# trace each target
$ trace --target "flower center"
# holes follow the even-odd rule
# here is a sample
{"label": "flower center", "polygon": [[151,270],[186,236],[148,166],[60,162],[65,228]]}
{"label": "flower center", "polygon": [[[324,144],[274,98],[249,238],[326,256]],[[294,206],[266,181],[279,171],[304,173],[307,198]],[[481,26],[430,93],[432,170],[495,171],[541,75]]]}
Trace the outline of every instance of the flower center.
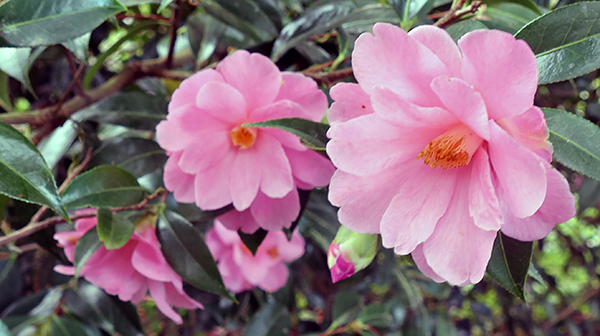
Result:
{"label": "flower center", "polygon": [[232,140],[233,145],[238,146],[242,149],[247,149],[253,146],[255,142],[256,136],[256,130],[251,128],[244,127],[238,126],[230,131],[230,136]]}
{"label": "flower center", "polygon": [[268,255],[273,259],[276,259],[279,255],[277,248],[277,247],[274,246],[267,250]]}
{"label": "flower center", "polygon": [[416,158],[423,159],[425,164],[427,164],[434,168],[440,167],[446,169],[461,167],[467,165],[470,161],[473,155],[484,140],[477,135],[467,126],[463,124],[460,124],[432,140],[426,147]]}

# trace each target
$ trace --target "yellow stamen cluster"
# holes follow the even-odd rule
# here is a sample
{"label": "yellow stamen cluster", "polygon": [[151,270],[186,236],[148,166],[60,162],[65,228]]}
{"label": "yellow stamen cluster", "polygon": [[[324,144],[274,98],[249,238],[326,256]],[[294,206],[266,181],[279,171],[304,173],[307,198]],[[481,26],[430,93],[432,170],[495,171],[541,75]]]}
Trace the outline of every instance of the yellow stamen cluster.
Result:
{"label": "yellow stamen cluster", "polygon": [[256,138],[256,131],[253,130],[246,127],[236,127],[230,131],[230,136],[232,140],[233,145],[238,146],[242,149],[247,149],[253,146]]}
{"label": "yellow stamen cluster", "polygon": [[459,138],[450,135],[433,139],[417,157],[419,159],[423,159],[426,165],[427,164],[434,168],[440,167],[444,169],[448,169],[465,166],[469,163],[471,157],[466,149],[466,141],[464,136]]}

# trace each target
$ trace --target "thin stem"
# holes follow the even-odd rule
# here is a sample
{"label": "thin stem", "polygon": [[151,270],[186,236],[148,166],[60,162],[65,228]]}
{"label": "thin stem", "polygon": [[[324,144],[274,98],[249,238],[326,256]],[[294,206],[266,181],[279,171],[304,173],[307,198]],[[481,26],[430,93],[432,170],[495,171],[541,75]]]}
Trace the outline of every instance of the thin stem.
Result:
{"label": "thin stem", "polygon": [[171,18],[171,22],[169,42],[169,49],[165,63],[165,67],[168,69],[172,67],[173,56],[175,47],[175,43],[177,38],[177,31],[179,27],[180,23],[181,15],[181,11],[180,0],[176,0],[174,4]]}
{"label": "thin stem", "polygon": [[448,26],[459,19],[465,15],[475,13],[479,8],[482,4],[482,1],[474,0],[468,7],[463,10],[462,9],[466,1],[467,0],[456,0],[453,4],[449,11],[440,19],[434,23],[434,25],[443,28]]}

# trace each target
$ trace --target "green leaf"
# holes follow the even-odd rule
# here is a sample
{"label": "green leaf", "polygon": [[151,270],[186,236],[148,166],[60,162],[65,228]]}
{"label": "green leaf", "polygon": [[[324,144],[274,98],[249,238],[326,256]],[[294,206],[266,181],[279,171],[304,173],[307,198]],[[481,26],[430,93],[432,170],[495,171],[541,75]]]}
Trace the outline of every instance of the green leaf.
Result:
{"label": "green leaf", "polygon": [[93,167],[105,164],[110,164],[118,166],[130,172],[136,177],[140,177],[164,167],[167,157],[164,150],[155,142],[151,140],[142,138],[120,138],[120,137],[106,142],[94,153],[88,166]]}
{"label": "green leaf", "polygon": [[502,30],[514,34],[522,27],[531,21],[537,18],[538,14],[530,9],[517,4],[509,3],[501,3],[493,7],[488,7],[483,15],[491,20],[482,20],[481,22],[489,28]]}
{"label": "green leaf", "polygon": [[235,300],[227,290],[224,285],[216,263],[209,250],[202,236],[188,221],[179,214],[170,211],[166,211],[159,216],[157,231],[157,236],[161,244],[161,249],[166,259],[175,272],[181,276],[183,280],[200,289],[220,295]]}
{"label": "green leaf", "polygon": [[487,273],[499,283],[504,288],[525,302],[524,287],[532,256],[533,242],[523,242],[509,237],[499,232],[494,244],[490,261],[487,267]]}
{"label": "green leaf", "polygon": [[9,76],[4,72],[0,70],[0,108],[4,109],[7,112],[12,112],[14,108],[11,101],[10,96],[9,80]]}
{"label": "green leaf", "polygon": [[335,330],[337,327],[342,326],[356,319],[359,315],[362,309],[362,298],[356,291],[342,291],[336,295],[333,306],[332,319],[333,320],[327,331]]}
{"label": "green leaf", "polygon": [[135,176],[120,167],[109,165],[102,165],[81,174],[74,179],[68,186],[62,196],[66,209],[74,209],[86,207],[121,207],[135,204],[140,202],[144,199],[145,195],[144,191],[139,185]]}
{"label": "green leaf", "polygon": [[498,4],[505,3],[512,3],[520,5],[525,7],[531,10],[537,14],[540,15],[544,14],[542,12],[536,3],[532,0],[484,0],[483,2],[491,6],[497,6]]}
{"label": "green leaf", "polygon": [[98,330],[94,333],[89,331],[78,321],[74,319],[70,319],[54,316],[53,316],[51,320],[51,335],[56,336],[86,336],[99,335]]}
{"label": "green leaf", "polygon": [[269,18],[254,1],[244,0],[214,1],[216,0],[202,0],[200,5],[206,12],[218,20],[236,29],[243,34],[257,42],[263,42],[271,39],[277,36],[278,31]]}
{"label": "green leaf", "polygon": [[337,209],[330,204],[327,198],[327,193],[323,190],[312,190],[307,207],[303,212],[298,225],[299,229],[303,236],[311,238],[326,253],[337,232],[340,225],[337,214]]}
{"label": "green leaf", "polygon": [[102,245],[102,243],[99,238],[97,230],[91,229],[86,232],[80,239],[77,243],[75,250],[74,256],[75,276],[78,277],[81,271],[85,264],[90,258]]}
{"label": "green leaf", "polygon": [[112,211],[106,208],[98,208],[97,213],[97,225],[96,227],[99,239],[103,242],[107,250],[118,249],[124,246],[130,239],[134,231],[134,224],[126,218],[117,214],[113,214]]}
{"label": "green leaf", "polygon": [[227,27],[226,25],[211,16],[198,14],[188,17],[187,21],[188,35],[190,46],[197,57],[196,62],[198,66],[203,65],[213,54],[216,50],[219,43]]}
{"label": "green leaf", "polygon": [[65,288],[63,286],[59,286],[53,288],[47,292],[42,301],[30,311],[29,310],[28,315],[35,316],[49,316],[53,314],[57,307],[61,304],[61,300],[63,296]]}
{"label": "green leaf", "polygon": [[402,27],[408,28],[412,25],[412,21],[423,8],[428,4],[429,0],[388,0],[396,12],[402,23]]}
{"label": "green leaf", "polygon": [[557,161],[570,168],[600,181],[600,148],[597,141],[600,137],[600,128],[587,120],[567,111],[545,108],[543,109],[550,135],[549,139],[553,146],[553,156]]}
{"label": "green leaf", "polygon": [[0,193],[15,199],[47,206],[65,218],[69,218],[58,195],[56,184],[51,172],[35,146],[32,145],[23,135],[12,127],[0,122],[0,177]]}
{"label": "green leaf", "polygon": [[251,319],[246,326],[243,336],[289,336],[291,329],[291,318],[286,308],[274,302],[264,305]]}
{"label": "green leaf", "polygon": [[329,126],[325,124],[311,121],[306,119],[298,118],[283,118],[281,119],[275,119],[266,121],[247,124],[243,124],[244,127],[262,127],[277,128],[298,136],[307,147],[316,150],[324,151],[328,139],[326,135]]}
{"label": "green leaf", "polygon": [[23,84],[29,91],[33,93],[33,89],[29,79],[29,72],[32,65],[35,60],[46,47],[40,47],[38,48],[0,48],[0,69],[11,77],[14,78]]}
{"label": "green leaf", "polygon": [[81,36],[63,43],[63,46],[70,50],[74,55],[77,59],[87,64],[88,64],[89,44],[91,36],[91,31]]}
{"label": "green leaf", "polygon": [[258,248],[266,236],[268,232],[262,229],[258,229],[255,233],[251,234],[246,234],[241,231],[237,231],[239,236],[245,245],[251,252],[254,256]]}
{"label": "green leaf", "polygon": [[488,29],[485,25],[479,21],[475,20],[464,20],[466,21],[461,21],[446,28],[446,30],[454,40],[454,41],[458,41],[462,36],[471,31],[482,29]]}
{"label": "green leaf", "polygon": [[0,321],[0,336],[11,336],[10,332],[8,328],[5,323],[1,320]]}
{"label": "green leaf", "polygon": [[582,2],[559,8],[540,17],[523,27],[514,37],[525,40],[531,47],[536,55],[539,73],[539,84],[545,84],[570,79],[590,72],[600,67],[600,60],[597,56],[600,52],[600,23],[598,19],[600,12],[600,2]]}
{"label": "green leaf", "polygon": [[167,113],[168,100],[163,96],[152,95],[141,92],[128,92],[117,94],[107,98],[77,113],[74,117],[75,121],[92,120],[102,123],[114,124],[136,129],[147,130],[155,130],[157,124],[164,119]]}
{"label": "green leaf", "polygon": [[159,13],[160,13],[171,4],[174,0],[162,0],[160,3],[159,7],[157,11]]}
{"label": "green leaf", "polygon": [[392,323],[393,319],[391,315],[387,309],[384,305],[372,304],[363,309],[356,320],[365,324],[380,328],[386,328]]}
{"label": "green leaf", "polygon": [[6,46],[29,47],[62,43],[82,35],[93,30],[108,18],[126,9],[114,0],[89,0],[83,1],[61,0],[10,0],[0,7],[0,16],[2,20],[0,24],[0,46]]}

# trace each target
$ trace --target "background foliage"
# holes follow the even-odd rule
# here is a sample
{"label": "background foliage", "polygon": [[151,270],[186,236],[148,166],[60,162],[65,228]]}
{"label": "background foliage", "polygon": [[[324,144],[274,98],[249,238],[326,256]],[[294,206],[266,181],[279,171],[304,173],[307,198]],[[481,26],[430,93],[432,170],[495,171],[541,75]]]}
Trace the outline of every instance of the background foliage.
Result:
{"label": "background foliage", "polygon": [[[251,336],[359,334],[364,335],[600,335],[599,259],[600,255],[600,155],[598,123],[600,119],[600,24],[600,2],[573,4],[563,0],[456,0],[318,0],[120,0],[0,0],[0,109],[0,194],[1,223],[0,252],[0,335],[246,335]],[[460,288],[431,282],[414,267],[409,257],[398,257],[388,250],[381,250],[371,267],[333,286],[326,263],[326,251],[338,228],[336,210],[326,201],[326,189],[303,194],[306,205],[296,225],[307,239],[306,255],[291,265],[291,276],[285,288],[271,295],[258,290],[232,295],[226,291],[201,234],[209,228],[212,219],[230,208],[205,213],[193,205],[179,204],[161,189],[165,152],[153,141],[154,128],[167,112],[168,97],[182,80],[201,68],[210,67],[236,48],[267,54],[282,70],[300,71],[318,81],[325,93],[337,80],[352,81],[350,58],[355,38],[378,22],[391,22],[405,28],[436,22],[457,39],[470,30],[491,28],[507,31],[528,42],[536,54],[541,79],[535,105],[545,107],[556,166],[564,171],[578,196],[579,214],[538,243],[524,243],[502,236],[497,238],[487,277],[477,285]],[[185,324],[177,326],[160,314],[151,299],[137,307],[114,298],[82,279],[76,282],[51,271],[54,265],[67,262],[51,234],[73,228],[63,220],[69,210],[98,207],[99,226],[81,239],[74,258],[77,269],[103,244],[108,248],[119,248],[133,233],[133,222],[146,215],[158,218],[157,232],[168,262],[185,279],[187,292],[207,309],[187,312]],[[282,128],[300,136],[308,146],[317,150],[324,148],[327,125],[288,120],[260,125]],[[251,249],[262,239],[259,234],[242,238]]]}

